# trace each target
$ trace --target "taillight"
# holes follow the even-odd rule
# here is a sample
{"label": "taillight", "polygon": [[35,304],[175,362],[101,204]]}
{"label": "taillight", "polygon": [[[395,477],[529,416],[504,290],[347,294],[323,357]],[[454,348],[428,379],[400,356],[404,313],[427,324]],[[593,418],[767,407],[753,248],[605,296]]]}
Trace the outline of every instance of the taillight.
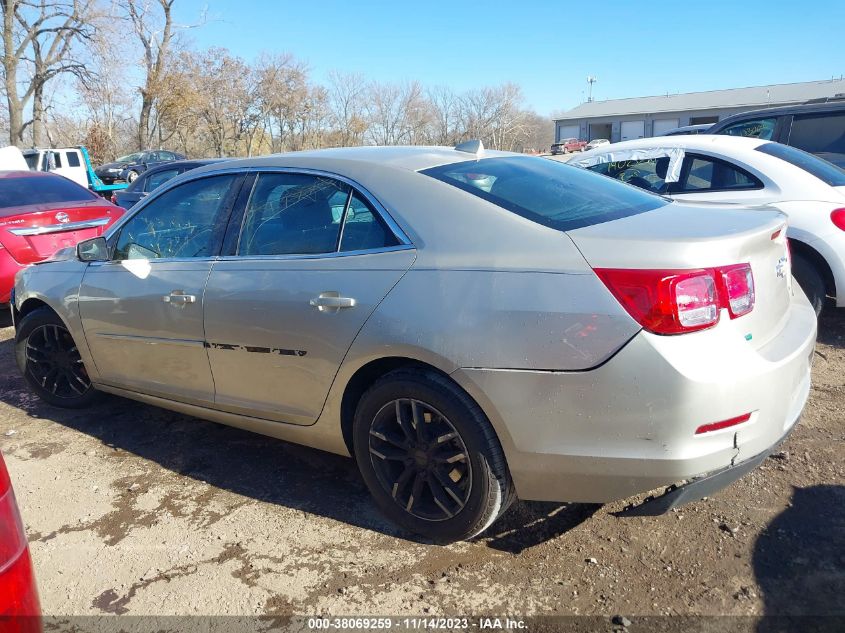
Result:
{"label": "taillight", "polygon": [[5,465],[0,456],[0,631],[40,631],[40,609],[27,542]]}
{"label": "taillight", "polygon": [[835,226],[837,226],[841,230],[845,231],[845,208],[839,208],[831,212],[831,220]]}
{"label": "taillight", "polygon": [[755,303],[753,275],[749,264],[740,264],[727,267],[687,270],[595,269],[595,272],[631,316],[647,330],[659,334],[677,334],[691,332],[711,327],[719,322],[720,308],[727,308],[731,319],[750,313]]}
{"label": "taillight", "polygon": [[749,264],[740,264],[720,269],[721,276],[725,292],[725,303],[732,318],[739,317],[752,311],[755,300],[755,292],[753,275]]}

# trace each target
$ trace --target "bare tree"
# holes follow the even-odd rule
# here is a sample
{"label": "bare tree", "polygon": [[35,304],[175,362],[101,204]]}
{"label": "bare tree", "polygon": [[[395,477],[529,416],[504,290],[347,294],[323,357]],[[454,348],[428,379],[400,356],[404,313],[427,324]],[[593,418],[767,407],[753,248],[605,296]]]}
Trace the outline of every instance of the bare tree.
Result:
{"label": "bare tree", "polygon": [[362,144],[366,128],[364,106],[367,90],[367,83],[362,75],[332,71],[329,76],[329,84],[328,88],[329,104],[339,143],[344,146]]}
{"label": "bare tree", "polygon": [[[44,121],[44,93],[46,84],[55,77],[69,73],[87,77],[89,73],[84,63],[74,55],[74,47],[81,41],[89,40],[94,32],[91,18],[93,0],[1,0],[0,6],[3,16],[3,44],[2,67],[9,122],[9,136],[11,144],[23,144],[26,127],[32,125],[32,142],[41,145]],[[29,121],[24,120],[26,108],[32,102],[32,115]]]}

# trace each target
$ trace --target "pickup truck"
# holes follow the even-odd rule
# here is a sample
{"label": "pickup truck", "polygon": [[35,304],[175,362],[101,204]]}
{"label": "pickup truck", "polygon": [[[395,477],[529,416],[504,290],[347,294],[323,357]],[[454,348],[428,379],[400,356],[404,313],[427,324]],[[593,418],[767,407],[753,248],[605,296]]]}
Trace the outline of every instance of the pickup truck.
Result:
{"label": "pickup truck", "polygon": [[587,144],[587,141],[582,141],[575,138],[567,138],[551,145],[551,154],[553,155],[570,153],[583,151]]}
{"label": "pickup truck", "polygon": [[129,183],[106,184],[97,176],[91,164],[90,158],[85,147],[78,146],[67,148],[32,148],[23,150],[22,153],[30,170],[57,173],[104,197],[110,197],[114,191],[125,189]]}

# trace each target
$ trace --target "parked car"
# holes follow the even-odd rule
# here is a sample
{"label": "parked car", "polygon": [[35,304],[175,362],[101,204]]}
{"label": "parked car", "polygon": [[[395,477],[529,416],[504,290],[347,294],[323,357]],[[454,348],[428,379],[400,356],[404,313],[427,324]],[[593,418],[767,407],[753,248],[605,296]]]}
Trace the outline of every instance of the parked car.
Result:
{"label": "parked car", "polygon": [[551,155],[563,154],[581,151],[586,147],[587,143],[586,141],[581,141],[575,138],[567,138],[569,139],[564,139],[556,143],[551,146]]}
{"label": "parked car", "polygon": [[18,276],[13,314],[20,367],[30,388],[48,403],[66,407],[85,407],[104,391],[341,454],[353,454],[376,503],[397,525],[442,543],[484,532],[516,498],[551,501],[607,502],[666,485],[679,486],[630,512],[650,515],[711,493],[758,465],[795,424],[807,400],[816,329],[815,313],[789,272],[783,213],[714,207],[705,217],[700,210],[549,159],[485,150],[477,140],[454,148],[366,147],[301,152],[226,162],[193,170],[155,190],[104,235]]}
{"label": "parked car", "polygon": [[126,189],[116,192],[112,197],[112,202],[125,209],[129,209],[155,189],[176,176],[193,169],[226,159],[205,159],[203,160],[183,160],[170,162],[150,168],[133,181]]}
{"label": "parked car", "polygon": [[68,148],[32,148],[22,151],[29,170],[55,173],[70,179],[80,185],[87,188],[101,196],[111,198],[114,192],[126,188],[127,184],[123,183],[116,184],[112,181],[107,185],[97,176],[91,163],[87,149],[83,146]]}
{"label": "parked car", "polygon": [[714,125],[709,123],[707,124],[698,124],[683,126],[669,130],[662,135],[663,136],[692,135],[709,133],[708,132]]}
{"label": "parked car", "polygon": [[41,633],[41,611],[34,574],[26,537],[8,472],[2,454],[0,454],[0,630],[18,633]]}
{"label": "parked car", "polygon": [[607,139],[595,139],[586,144],[585,150],[593,149],[600,146],[610,144],[610,141]]}
{"label": "parked car", "polygon": [[111,184],[119,180],[124,181],[131,184],[138,176],[152,166],[167,162],[187,159],[184,155],[170,151],[160,150],[138,152],[123,156],[110,163],[103,164],[95,170],[96,175],[106,184]]}
{"label": "parked car", "polygon": [[837,307],[845,307],[845,171],[812,155],[788,146],[759,139],[724,136],[700,135],[632,140],[585,153],[569,163],[616,178],[650,191],[684,201],[757,206],[764,205],[785,212],[790,218],[788,234],[793,254],[792,272],[819,313],[827,295],[835,297]]}
{"label": "parked car", "polygon": [[845,96],[820,103],[811,103],[745,112],[728,117],[713,126],[709,133],[757,138],[786,144],[811,153],[840,167],[845,168]]}
{"label": "parked car", "polygon": [[24,171],[0,171],[0,304],[8,303],[16,272],[27,266],[47,259],[60,249],[73,246],[81,240],[100,235],[123,214],[123,210],[66,178],[52,173]]}

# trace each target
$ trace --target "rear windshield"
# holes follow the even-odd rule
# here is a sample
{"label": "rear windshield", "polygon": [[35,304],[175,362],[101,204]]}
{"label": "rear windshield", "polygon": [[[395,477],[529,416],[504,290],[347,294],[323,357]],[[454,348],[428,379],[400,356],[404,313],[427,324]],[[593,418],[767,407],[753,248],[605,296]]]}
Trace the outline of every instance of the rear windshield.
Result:
{"label": "rear windshield", "polygon": [[535,222],[559,230],[570,230],[633,215],[661,207],[669,203],[665,199],[612,179],[549,159],[528,157],[507,157],[455,163],[428,169],[420,172],[470,193]]}
{"label": "rear windshield", "polygon": [[60,203],[86,201],[97,198],[94,194],[62,176],[41,176],[27,177],[0,177],[0,208],[5,208],[48,203]]}
{"label": "rear windshield", "polygon": [[757,148],[757,150],[783,160],[811,174],[831,186],[845,186],[845,171],[835,165],[804,151],[785,145],[777,143],[766,143]]}

